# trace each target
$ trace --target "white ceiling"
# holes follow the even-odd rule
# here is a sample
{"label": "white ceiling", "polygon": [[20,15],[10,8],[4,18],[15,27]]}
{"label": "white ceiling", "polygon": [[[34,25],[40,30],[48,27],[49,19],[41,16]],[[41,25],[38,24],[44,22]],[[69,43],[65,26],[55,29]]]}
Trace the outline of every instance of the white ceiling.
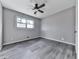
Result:
{"label": "white ceiling", "polygon": [[35,16],[34,13],[33,9],[32,11],[33,6],[32,8],[33,4],[30,0],[1,0],[3,6],[7,8],[15,10],[29,15],[40,18],[46,17],[58,12],[65,9],[69,8],[73,6],[75,6],[75,0],[47,0],[46,6],[43,8],[41,9],[45,11],[43,14],[38,12]]}

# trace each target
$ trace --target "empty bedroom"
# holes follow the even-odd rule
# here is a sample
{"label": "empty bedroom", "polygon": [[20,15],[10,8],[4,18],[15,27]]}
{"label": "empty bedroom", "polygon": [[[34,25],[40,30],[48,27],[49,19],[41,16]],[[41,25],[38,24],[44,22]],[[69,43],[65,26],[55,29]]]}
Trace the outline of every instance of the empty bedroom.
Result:
{"label": "empty bedroom", "polygon": [[77,22],[77,18],[76,14],[77,12],[76,1],[78,0],[0,0],[0,59],[78,59],[76,58],[77,54]]}

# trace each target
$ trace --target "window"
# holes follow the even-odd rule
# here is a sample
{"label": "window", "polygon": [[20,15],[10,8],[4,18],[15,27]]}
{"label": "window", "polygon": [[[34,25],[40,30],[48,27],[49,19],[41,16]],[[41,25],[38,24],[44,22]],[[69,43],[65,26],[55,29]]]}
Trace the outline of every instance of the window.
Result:
{"label": "window", "polygon": [[17,27],[22,28],[26,28],[26,19],[24,18],[17,17]]}
{"label": "window", "polygon": [[34,21],[32,20],[26,20],[26,18],[18,17],[17,18],[17,27],[20,28],[34,28]]}
{"label": "window", "polygon": [[27,28],[34,28],[34,21],[32,20],[27,20]]}

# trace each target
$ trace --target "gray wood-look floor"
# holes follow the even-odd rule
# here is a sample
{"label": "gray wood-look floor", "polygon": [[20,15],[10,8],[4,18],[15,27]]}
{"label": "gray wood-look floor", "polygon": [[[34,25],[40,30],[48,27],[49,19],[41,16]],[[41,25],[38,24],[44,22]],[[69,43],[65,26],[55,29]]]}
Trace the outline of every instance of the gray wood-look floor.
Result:
{"label": "gray wood-look floor", "polygon": [[14,44],[12,44],[4,46],[4,47],[2,51],[0,51],[0,59],[75,59],[75,52],[74,54],[75,50],[74,52],[74,47],[70,45],[65,44],[56,42],[55,41],[51,41],[46,39],[38,38],[39,39],[35,39],[31,40],[18,43]]}

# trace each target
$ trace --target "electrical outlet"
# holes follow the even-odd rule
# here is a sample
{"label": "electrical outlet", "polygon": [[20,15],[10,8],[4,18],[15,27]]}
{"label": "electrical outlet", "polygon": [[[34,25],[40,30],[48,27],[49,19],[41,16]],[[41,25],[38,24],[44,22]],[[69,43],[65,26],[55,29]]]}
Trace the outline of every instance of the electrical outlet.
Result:
{"label": "electrical outlet", "polygon": [[27,38],[30,38],[28,35]]}

